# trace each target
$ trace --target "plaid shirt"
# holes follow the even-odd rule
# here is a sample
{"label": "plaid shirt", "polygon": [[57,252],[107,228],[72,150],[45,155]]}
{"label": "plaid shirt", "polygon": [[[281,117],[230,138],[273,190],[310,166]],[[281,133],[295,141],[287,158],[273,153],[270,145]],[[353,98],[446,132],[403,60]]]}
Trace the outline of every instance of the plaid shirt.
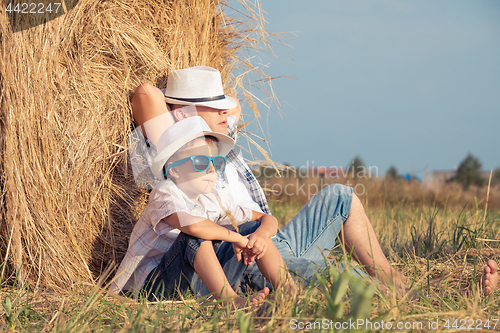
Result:
{"label": "plaid shirt", "polygon": [[250,221],[252,217],[252,210],[236,205],[229,195],[223,190],[214,189],[213,193],[202,195],[196,203],[192,202],[175,183],[168,179],[159,183],[156,188],[151,192],[148,205],[141,215],[132,232],[128,250],[110,287],[111,291],[118,292],[125,290],[130,291],[137,295],[149,273],[158,266],[163,256],[169,249],[177,237],[180,231],[167,223],[163,219],[177,212],[185,212],[191,215],[206,218],[222,226],[232,229],[232,223],[225,209],[230,211],[238,225]]}
{"label": "plaid shirt", "polygon": [[[229,163],[232,163],[236,168],[239,174],[241,179],[246,187],[250,195],[252,200],[258,204],[263,212],[267,214],[271,214],[264,192],[261,187],[259,183],[253,174],[241,155],[233,148],[226,157]],[[235,116],[229,116],[227,120],[228,120],[228,128],[229,136],[236,141],[237,139],[237,122]]]}

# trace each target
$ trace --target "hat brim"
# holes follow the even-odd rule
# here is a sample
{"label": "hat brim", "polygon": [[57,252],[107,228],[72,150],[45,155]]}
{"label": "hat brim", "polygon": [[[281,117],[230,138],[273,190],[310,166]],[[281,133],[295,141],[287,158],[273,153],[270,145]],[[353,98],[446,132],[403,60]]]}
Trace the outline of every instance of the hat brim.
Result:
{"label": "hat brim", "polygon": [[165,97],[165,102],[171,104],[186,105],[205,106],[210,108],[219,109],[231,109],[236,107],[237,106],[237,102],[231,97],[227,96],[226,95],[224,99],[222,99],[213,101],[201,102],[188,102],[168,97]]}
{"label": "hat brim", "polygon": [[200,132],[185,136],[174,142],[160,152],[154,160],[151,166],[151,170],[156,177],[161,180],[164,179],[163,170],[164,165],[172,155],[184,145],[189,142],[197,138],[205,136],[215,136],[218,140],[218,156],[225,156],[233,149],[235,144],[234,140],[230,137],[226,135],[220,133],[212,132]]}

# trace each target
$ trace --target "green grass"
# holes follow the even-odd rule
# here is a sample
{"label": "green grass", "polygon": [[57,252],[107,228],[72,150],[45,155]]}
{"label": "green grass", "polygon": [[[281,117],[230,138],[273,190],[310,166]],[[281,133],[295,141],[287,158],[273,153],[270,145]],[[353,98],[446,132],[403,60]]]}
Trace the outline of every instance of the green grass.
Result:
{"label": "green grass", "polygon": [[[442,331],[447,323],[450,329],[473,327],[484,329],[488,319],[491,329],[500,330],[500,324],[493,320],[500,318],[499,291],[486,298],[478,290],[485,261],[490,258],[500,260],[500,248],[497,234],[500,229],[500,211],[490,211],[484,219],[484,210],[474,208],[462,209],[439,209],[433,206],[400,205],[382,208],[368,208],[367,213],[372,221],[385,253],[393,265],[406,276],[421,299],[418,303],[397,299],[394,290],[383,294],[373,285],[345,274],[339,275],[335,267],[316,277],[314,286],[301,286],[297,295],[287,295],[280,291],[271,295],[266,303],[259,308],[247,311],[233,312],[224,306],[213,301],[186,296],[182,301],[151,304],[113,296],[98,288],[83,286],[77,291],[66,294],[59,294],[44,290],[33,290],[14,281],[2,281],[0,331],[25,332],[156,332],[181,331],[207,332],[230,331],[249,332],[253,331],[286,332],[309,324],[312,332],[348,323],[364,321],[357,331],[371,331],[383,325],[403,323],[403,331],[428,331],[437,324]],[[280,202],[271,202],[271,208],[282,226],[299,211],[302,205],[298,200],[286,199]],[[444,275],[451,272],[451,278],[442,284],[432,284],[431,280]],[[342,259],[342,251],[333,251],[332,256]],[[457,292],[462,289],[472,290],[467,293]]]}

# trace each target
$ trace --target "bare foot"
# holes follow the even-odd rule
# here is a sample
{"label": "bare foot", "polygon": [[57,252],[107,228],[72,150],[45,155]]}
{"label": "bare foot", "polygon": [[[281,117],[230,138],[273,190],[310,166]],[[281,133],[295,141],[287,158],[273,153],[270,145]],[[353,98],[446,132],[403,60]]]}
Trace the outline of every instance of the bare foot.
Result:
{"label": "bare foot", "polygon": [[241,309],[247,307],[252,307],[257,305],[261,303],[266,297],[269,293],[270,292],[269,288],[265,287],[264,289],[260,291],[255,294],[248,297],[243,297],[237,296],[233,301],[236,310],[237,309]]}
{"label": "bare foot", "polygon": [[484,270],[484,278],[485,294],[488,295],[492,294],[498,283],[499,279],[498,270],[497,272],[498,267],[497,263],[493,260],[488,260],[487,265]]}

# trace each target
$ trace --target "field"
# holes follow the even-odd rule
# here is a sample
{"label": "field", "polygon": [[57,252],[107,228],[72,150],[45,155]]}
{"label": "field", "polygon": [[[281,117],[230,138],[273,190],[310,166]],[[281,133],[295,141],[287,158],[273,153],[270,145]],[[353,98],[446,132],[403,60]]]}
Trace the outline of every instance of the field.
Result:
{"label": "field", "polygon": [[[398,300],[394,291],[381,293],[373,283],[353,278],[346,274],[339,275],[335,266],[317,277],[316,283],[312,286],[301,285],[297,295],[288,295],[279,290],[258,308],[235,312],[211,300],[187,296],[183,299],[157,303],[139,302],[111,295],[96,286],[82,284],[72,292],[63,294],[45,290],[33,290],[19,285],[15,279],[8,279],[9,273],[3,266],[0,298],[2,302],[1,331],[24,332],[84,332],[88,331],[121,332],[206,331],[260,331],[277,332],[303,328],[312,331],[339,329],[346,331],[396,330],[401,331],[461,330],[500,331],[500,319],[499,291],[486,298],[481,292],[482,270],[487,259],[500,259],[500,216],[498,188],[472,188],[464,191],[453,183],[430,189],[418,183],[408,183],[404,181],[388,182],[376,180],[352,180],[352,184],[363,184],[365,193],[359,193],[385,252],[392,264],[407,277],[413,291],[417,293],[420,301]],[[294,216],[307,200],[307,195],[297,194],[289,195],[279,194],[276,186],[269,196],[271,209],[282,225]],[[269,179],[269,188],[277,184],[294,184],[295,178],[273,178]],[[329,256],[338,262],[344,259],[343,251],[337,246]],[[300,179],[296,184],[319,184],[323,179]],[[434,281],[449,273],[449,278],[440,282]],[[344,183],[346,179],[334,181]]]}

